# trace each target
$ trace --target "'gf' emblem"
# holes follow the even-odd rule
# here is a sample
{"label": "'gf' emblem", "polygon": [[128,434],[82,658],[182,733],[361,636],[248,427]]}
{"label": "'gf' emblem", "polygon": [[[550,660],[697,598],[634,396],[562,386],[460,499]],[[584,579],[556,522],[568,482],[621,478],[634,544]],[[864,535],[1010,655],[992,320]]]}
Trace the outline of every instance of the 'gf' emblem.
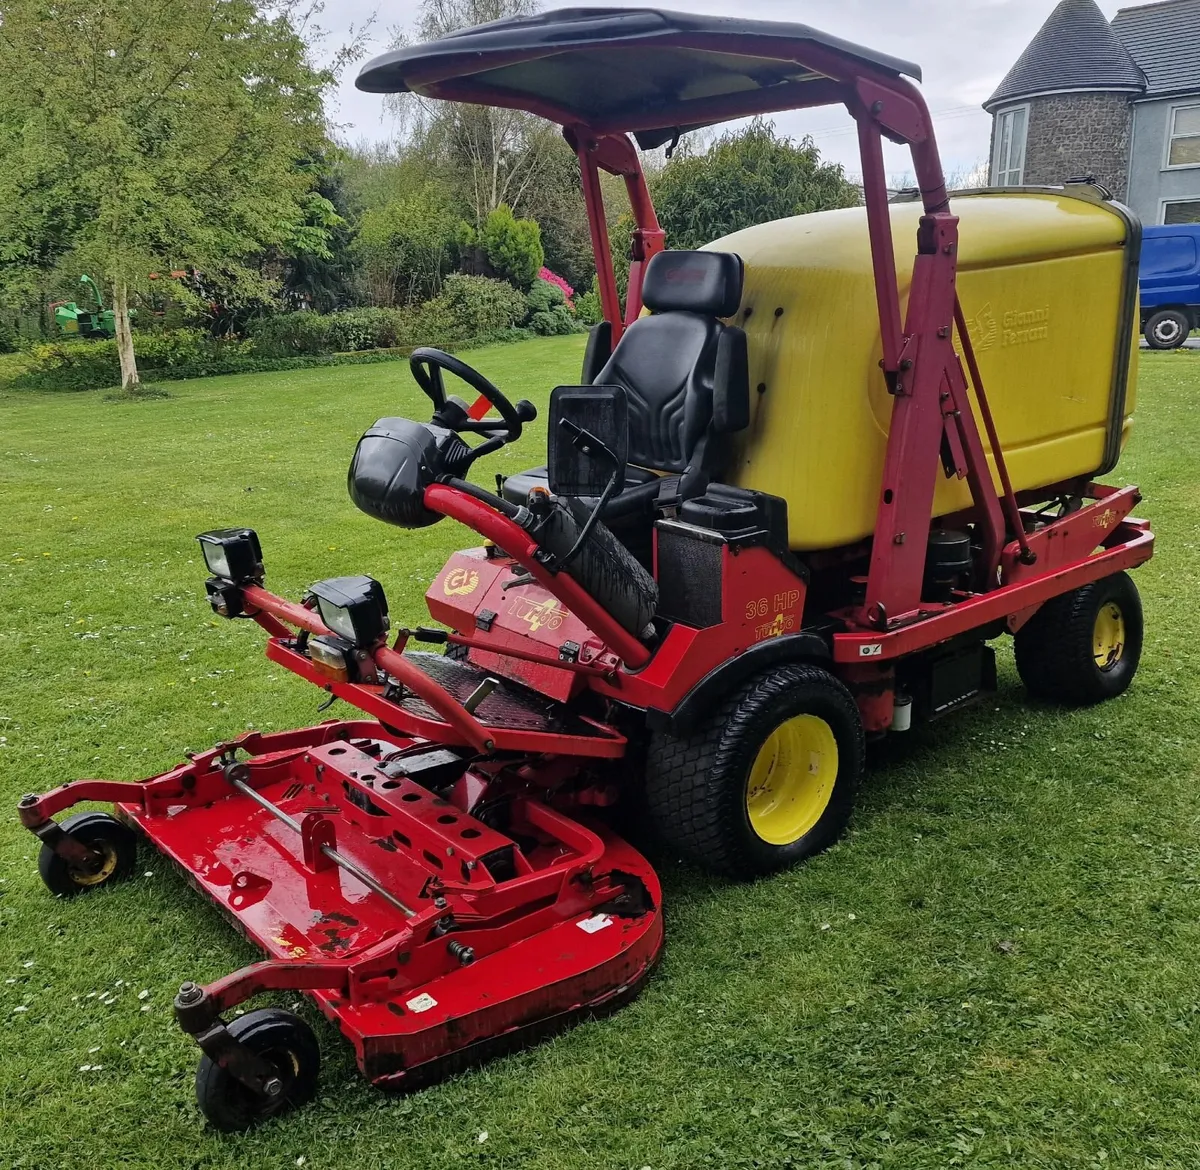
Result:
{"label": "'gf' emblem", "polygon": [[443,584],[443,591],[448,596],[462,596],[471,594],[479,585],[479,574],[475,569],[455,568],[446,575]]}

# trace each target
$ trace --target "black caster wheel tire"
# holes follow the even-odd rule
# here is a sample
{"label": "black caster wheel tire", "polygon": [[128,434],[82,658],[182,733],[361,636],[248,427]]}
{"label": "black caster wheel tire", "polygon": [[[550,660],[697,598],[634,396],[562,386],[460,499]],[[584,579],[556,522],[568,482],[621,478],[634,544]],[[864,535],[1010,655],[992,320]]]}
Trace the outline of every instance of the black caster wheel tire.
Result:
{"label": "black caster wheel tire", "polygon": [[708,871],[743,879],[755,878],[796,864],[834,844],[847,826],[865,764],[865,737],[857,703],[844,685],[827,671],[812,665],[790,664],[764,672],[733,692],[696,733],[683,739],[657,732],[651,738],[646,767],[646,801],[659,838]]}
{"label": "black caster wheel tire", "polygon": [[249,1089],[206,1055],[201,1057],[196,1074],[196,1097],[199,1108],[212,1126],[222,1132],[239,1132],[298,1107],[312,1099],[316,1091],[320,1068],[320,1050],[315,1035],[307,1023],[292,1013],[279,1009],[260,1009],[237,1018],[226,1027],[230,1035],[273,1065],[279,1071],[280,1091],[272,1096],[260,1095]]}
{"label": "black caster wheel tire", "polygon": [[1047,601],[1015,635],[1014,648],[1017,670],[1029,693],[1042,700],[1067,705],[1090,705],[1120,695],[1128,688],[1138,667],[1143,643],[1143,615],[1137,587],[1124,571]]}
{"label": "black caster wheel tire", "polygon": [[71,897],[127,879],[135,870],[137,855],[137,838],[134,832],[111,815],[99,812],[83,812],[67,818],[59,824],[63,832],[102,855],[100,867],[89,869],[75,866],[46,845],[42,846],[38,861],[39,874],[47,888],[57,896]]}
{"label": "black caster wheel tire", "polygon": [[443,652],[443,656],[453,661],[466,661],[469,655],[470,647],[460,644],[455,644],[447,643]]}

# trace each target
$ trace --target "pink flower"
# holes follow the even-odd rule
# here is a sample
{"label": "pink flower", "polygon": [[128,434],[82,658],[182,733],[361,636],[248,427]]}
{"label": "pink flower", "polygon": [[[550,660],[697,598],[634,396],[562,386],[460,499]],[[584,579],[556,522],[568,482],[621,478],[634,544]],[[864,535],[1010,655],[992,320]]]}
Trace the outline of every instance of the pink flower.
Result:
{"label": "pink flower", "polygon": [[539,279],[556,286],[562,291],[568,308],[574,311],[574,306],[573,302],[574,290],[565,279],[543,266],[540,270],[538,275]]}

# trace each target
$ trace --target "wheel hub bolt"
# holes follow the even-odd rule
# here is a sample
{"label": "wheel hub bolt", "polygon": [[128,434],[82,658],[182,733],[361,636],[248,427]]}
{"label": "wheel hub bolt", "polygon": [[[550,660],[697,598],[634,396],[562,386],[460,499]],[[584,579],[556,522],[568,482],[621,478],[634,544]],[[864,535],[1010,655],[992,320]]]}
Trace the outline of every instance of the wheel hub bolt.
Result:
{"label": "wheel hub bolt", "polygon": [[182,1005],[187,1006],[197,1003],[202,999],[203,995],[202,989],[192,981],[185,981],[181,986],[177,998],[178,1003]]}
{"label": "wheel hub bolt", "polygon": [[282,1081],[278,1078],[272,1078],[264,1084],[264,1091],[269,1096],[277,1096],[282,1090]]}

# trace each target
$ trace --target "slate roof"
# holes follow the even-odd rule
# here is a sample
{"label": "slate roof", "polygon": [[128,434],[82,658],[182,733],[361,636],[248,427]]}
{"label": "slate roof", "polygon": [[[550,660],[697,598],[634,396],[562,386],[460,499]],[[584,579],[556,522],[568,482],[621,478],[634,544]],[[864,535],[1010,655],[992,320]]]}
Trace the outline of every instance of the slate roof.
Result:
{"label": "slate roof", "polygon": [[[997,105],[1037,94],[1085,89],[1124,92],[1140,95],[1146,83],[1138,64],[1093,0],[1061,0],[1012,68],[983,106],[990,111]],[[1176,5],[1200,8],[1200,0],[1168,0],[1168,4],[1149,6],[1156,9]]]}
{"label": "slate roof", "polygon": [[1162,2],[1119,10],[1113,20],[1111,27],[1147,78],[1146,97],[1183,93],[1200,93],[1200,0],[1166,0]]}

